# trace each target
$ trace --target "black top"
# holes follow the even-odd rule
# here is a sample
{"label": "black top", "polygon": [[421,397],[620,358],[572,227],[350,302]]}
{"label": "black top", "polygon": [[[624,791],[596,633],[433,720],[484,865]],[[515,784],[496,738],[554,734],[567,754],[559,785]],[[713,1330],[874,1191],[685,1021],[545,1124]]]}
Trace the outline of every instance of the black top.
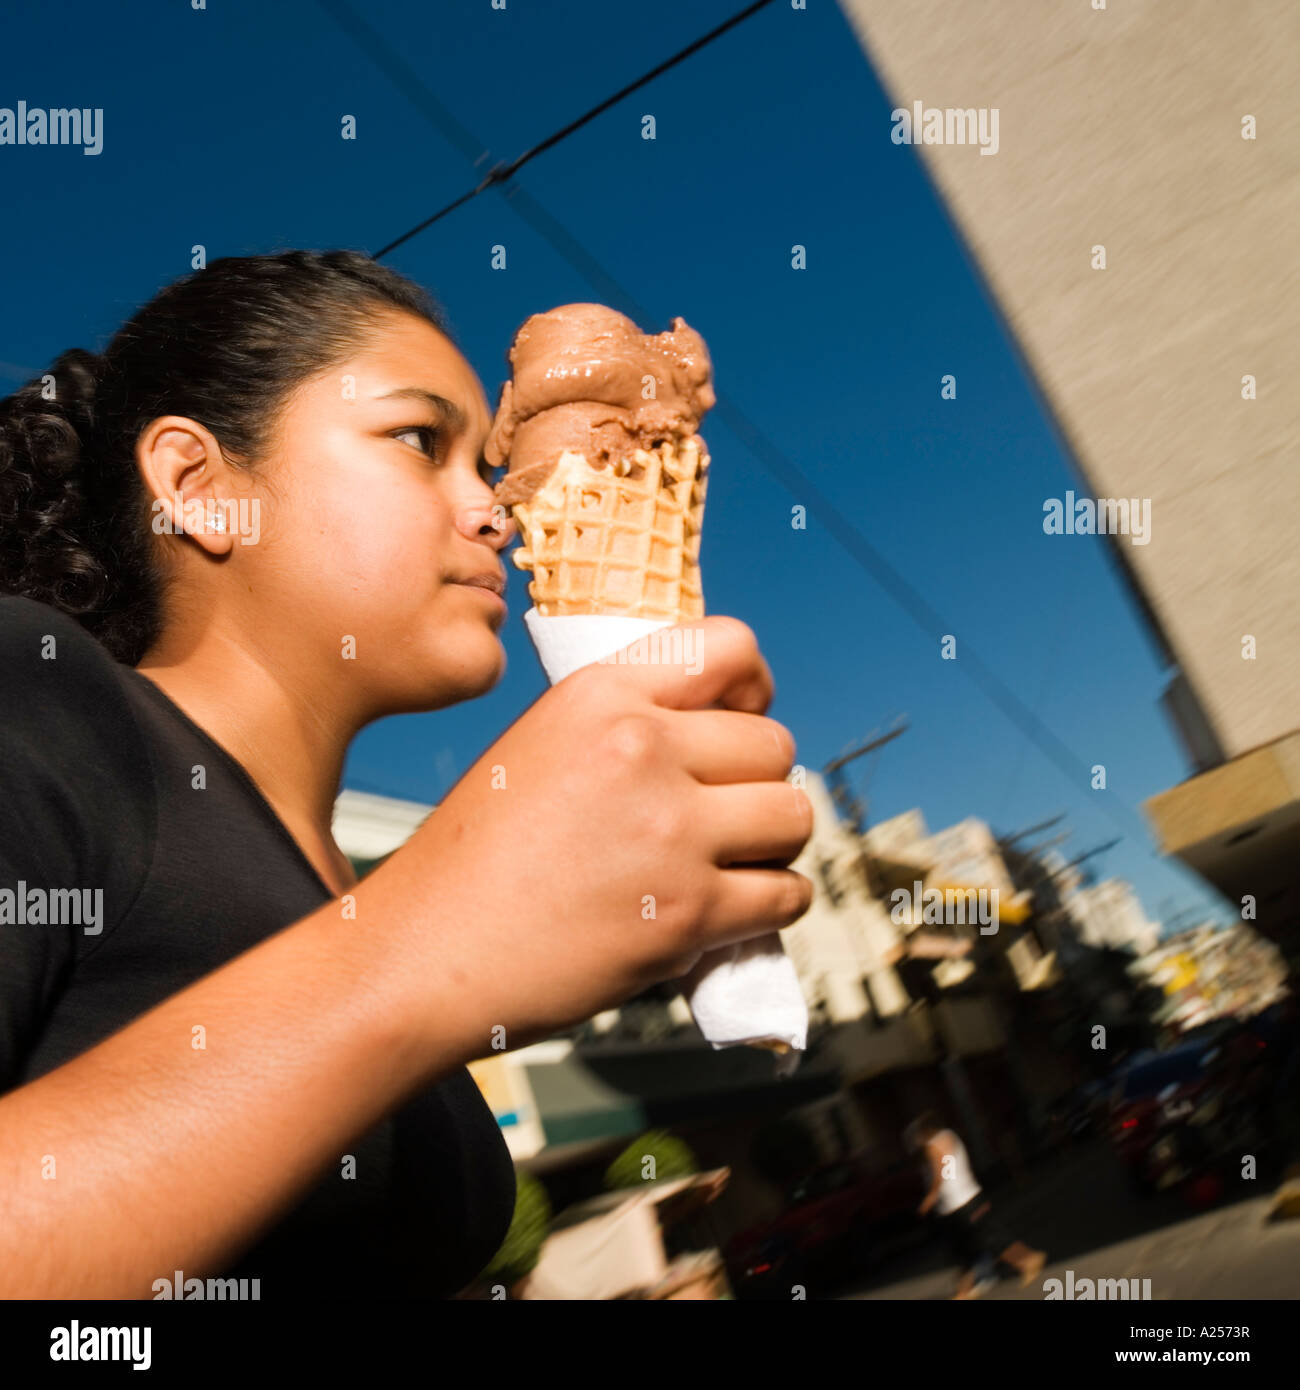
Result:
{"label": "black top", "polygon": [[[245,770],[146,677],[116,661],[75,622],[40,602],[0,597],[0,1093],[40,1076],[85,1051],[150,1008],[331,899],[332,895]],[[451,1296],[476,1276],[503,1240],[513,1209],[515,1182],[510,1155],[494,1118],[468,1071],[462,1068],[345,1146],[318,1186],[231,1269],[202,1274],[259,1277],[261,1298]],[[343,1153],[355,1155],[355,1177],[344,1177]]]}

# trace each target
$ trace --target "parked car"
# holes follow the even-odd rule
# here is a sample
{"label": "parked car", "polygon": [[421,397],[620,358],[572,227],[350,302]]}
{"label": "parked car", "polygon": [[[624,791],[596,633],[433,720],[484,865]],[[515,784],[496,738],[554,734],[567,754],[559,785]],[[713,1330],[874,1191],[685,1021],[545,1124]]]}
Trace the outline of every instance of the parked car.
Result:
{"label": "parked car", "polygon": [[901,1161],[883,1169],[873,1168],[859,1158],[818,1166],[787,1187],[785,1208],[778,1217],[743,1230],[727,1246],[726,1256],[737,1297],[788,1297],[792,1284],[814,1287],[868,1270],[908,1239],[926,1233],[915,1212],[927,1189],[924,1171],[915,1161]]}
{"label": "parked car", "polygon": [[1092,1136],[1097,1130],[1099,1115],[1104,1116],[1108,1086],[1105,1080],[1089,1080],[1060,1095],[1048,1108],[1049,1132],[1055,1142],[1080,1142]]}
{"label": "parked car", "polygon": [[1175,1189],[1196,1206],[1215,1201],[1240,1171],[1241,1154],[1259,1150],[1263,1138],[1259,1123],[1259,1088],[1250,1080],[1256,1041],[1252,1034],[1218,1031],[1218,1042],[1202,1039],[1164,1052],[1134,1057],[1116,1079],[1110,1110],[1110,1134],[1135,1190],[1143,1195]]}
{"label": "parked car", "polygon": [[1111,1091],[1108,1126],[1115,1148],[1126,1168],[1132,1188],[1142,1195],[1151,1195],[1161,1187],[1160,1154],[1151,1152],[1174,1124],[1192,1112],[1194,1099],[1207,1080],[1201,1060],[1213,1049],[1212,1044],[1190,1042],[1163,1052],[1135,1054],[1117,1073]]}

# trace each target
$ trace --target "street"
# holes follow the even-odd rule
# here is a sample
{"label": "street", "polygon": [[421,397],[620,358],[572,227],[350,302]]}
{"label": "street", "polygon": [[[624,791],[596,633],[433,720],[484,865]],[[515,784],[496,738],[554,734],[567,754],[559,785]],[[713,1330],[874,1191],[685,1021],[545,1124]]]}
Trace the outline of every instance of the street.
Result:
{"label": "street", "polygon": [[[1196,1214],[1170,1193],[1146,1200],[1129,1193],[1122,1170],[1105,1141],[1095,1140],[1064,1151],[1059,1159],[1041,1167],[1022,1187],[992,1194],[999,1218],[1011,1236],[1047,1253],[1047,1265],[1033,1287],[1022,1289],[1014,1271],[999,1270],[1000,1283],[982,1296],[987,1300],[1043,1300],[1043,1281],[1073,1272],[1075,1285],[1082,1279],[1150,1279],[1151,1300],[1212,1299],[1292,1299],[1300,1297],[1300,1220],[1264,1223],[1276,1182],[1261,1177],[1258,1192]],[[957,1266],[945,1245],[936,1238],[839,1297],[878,1300],[930,1300],[950,1298],[956,1284]]]}

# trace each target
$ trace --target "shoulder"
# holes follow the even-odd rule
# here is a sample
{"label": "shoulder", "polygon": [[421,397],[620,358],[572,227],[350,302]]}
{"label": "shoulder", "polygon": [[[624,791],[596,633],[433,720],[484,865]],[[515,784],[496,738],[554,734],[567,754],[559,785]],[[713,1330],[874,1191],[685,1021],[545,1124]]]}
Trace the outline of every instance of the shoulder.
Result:
{"label": "shoulder", "polygon": [[135,831],[147,839],[154,814],[153,776],[148,750],[124,687],[124,671],[101,644],[72,618],[45,604],[8,595],[0,600],[0,777],[5,793],[0,799],[0,856],[13,857],[19,845],[49,852],[57,846],[91,861],[86,867],[107,873],[115,840],[120,844]]}
{"label": "shoulder", "polygon": [[22,596],[0,594],[0,650],[6,658],[20,659],[34,650],[39,658],[42,649],[63,645],[85,659],[113,664],[113,659],[105,648],[71,616],[50,605]]}
{"label": "shoulder", "polygon": [[108,939],[134,902],[151,866],[157,827],[157,800],[149,751],[126,695],[123,670],[103,647],[74,620],[45,604],[10,596],[0,598],[0,892],[0,1091],[17,1081],[73,968]]}
{"label": "shoulder", "polygon": [[89,634],[68,615],[49,605],[24,596],[9,594],[0,594],[0,636],[7,640],[14,636],[29,634],[54,625],[60,629],[75,628],[89,639]]}
{"label": "shoulder", "polygon": [[25,597],[0,595],[0,682],[6,694],[21,699],[24,687],[35,681],[42,681],[46,689],[63,683],[63,676],[75,673],[80,680],[113,681],[116,664],[109,652],[73,618],[51,606]]}
{"label": "shoulder", "polygon": [[22,597],[4,596],[0,598],[0,704],[5,710],[7,728],[24,732],[41,727],[61,734],[69,731],[61,725],[85,728],[101,727],[107,722],[120,723],[129,719],[129,707],[123,693],[121,669],[108,651],[73,618],[46,604]]}

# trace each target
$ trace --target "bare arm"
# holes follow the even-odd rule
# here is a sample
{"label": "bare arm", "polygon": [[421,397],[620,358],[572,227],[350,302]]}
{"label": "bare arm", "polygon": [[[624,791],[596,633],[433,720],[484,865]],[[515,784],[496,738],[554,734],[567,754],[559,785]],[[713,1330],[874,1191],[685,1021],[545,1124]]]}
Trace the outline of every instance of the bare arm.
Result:
{"label": "bare arm", "polygon": [[936,1136],[925,1144],[925,1150],[931,1171],[931,1185],[918,1210],[920,1214],[925,1215],[936,1203],[944,1178],[942,1170],[942,1160],[949,1155],[950,1149]]}
{"label": "bare arm", "polygon": [[[427,987],[429,1016],[442,1019],[441,1031],[417,1038],[396,1025],[404,1014],[396,985],[367,936],[332,903],[167,1000],[88,1052],[0,1100],[0,1297],[150,1297],[153,1281],[180,1267],[202,1277],[220,1271],[346,1150],[347,1143],[411,1093],[487,1050],[482,1038],[462,1036],[452,999]],[[207,1034],[203,1051],[192,1048],[192,1029],[200,1024]],[[363,883],[356,891],[362,914],[375,897]]]}

